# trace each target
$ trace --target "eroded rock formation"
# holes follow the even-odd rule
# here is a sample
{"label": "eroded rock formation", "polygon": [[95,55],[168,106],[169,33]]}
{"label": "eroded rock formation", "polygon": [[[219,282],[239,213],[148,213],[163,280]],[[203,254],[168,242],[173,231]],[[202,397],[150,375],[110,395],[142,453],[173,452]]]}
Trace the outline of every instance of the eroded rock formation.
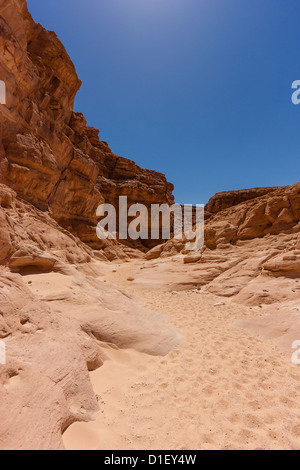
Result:
{"label": "eroded rock formation", "polygon": [[165,176],[154,171],[140,169],[133,161],[114,155],[106,142],[99,141],[98,130],[87,126],[87,122],[82,114],[72,112],[74,100],[81,83],[77,76],[75,68],[64,47],[57,37],[55,33],[46,31],[41,25],[35,23],[28,11],[25,0],[8,1],[0,0],[0,45],[2,52],[0,67],[0,78],[6,83],[7,93],[7,106],[0,106],[0,118],[2,134],[0,140],[1,162],[1,182],[7,184],[21,197],[43,211],[48,212],[60,225],[78,235],[80,239],[93,248],[98,249],[105,247],[105,243],[96,237],[95,227],[97,223],[96,208],[105,201],[116,205],[119,195],[128,196],[129,204],[139,202],[148,206],[152,203],[170,203],[174,201],[172,193],[173,185],[167,182]]}
{"label": "eroded rock formation", "polygon": [[28,275],[22,278],[19,274],[13,274],[6,270],[0,269],[0,340],[5,340],[7,352],[7,365],[0,365],[0,450],[10,449],[63,449],[61,437],[64,430],[73,422],[91,420],[93,415],[98,409],[98,404],[90,382],[88,372],[96,369],[104,363],[106,348],[131,348],[153,355],[165,355],[179,343],[179,336],[163,316],[139,307],[119,289],[101,281],[101,272],[95,268],[87,271],[88,275],[68,265],[64,274],[54,273],[44,274],[40,284]]}
{"label": "eroded rock formation", "polygon": [[[61,437],[63,431],[74,421],[89,420],[99,407],[90,383],[88,371],[100,367],[105,359],[105,348],[132,348],[153,355],[164,355],[178,344],[179,336],[164,317],[141,308],[126,294],[102,280],[106,267],[99,268],[98,260],[127,259],[141,256],[141,252],[113,241],[100,241],[96,236],[96,207],[103,202],[115,202],[119,194],[127,195],[129,202],[173,202],[172,187],[162,174],[140,168],[132,161],[113,154],[106,143],[99,140],[98,130],[88,127],[83,115],[73,113],[73,102],[80,85],[75,69],[63,46],[55,34],[36,24],[28,12],[25,0],[0,0],[0,45],[1,49],[0,78],[6,85],[6,104],[0,106],[0,340],[5,342],[7,352],[5,365],[0,364],[0,449],[63,449]],[[34,288],[37,273],[42,275],[41,284]]]}
{"label": "eroded rock formation", "polygon": [[[199,252],[188,252],[184,243],[179,240],[171,240],[150,250],[144,257],[148,260],[160,259],[163,263],[157,266],[149,265],[149,277],[162,285],[167,284],[166,289],[187,289],[193,287],[205,288],[208,292],[221,296],[231,298],[236,302],[249,305],[272,304],[276,302],[292,301],[296,302],[299,297],[300,253],[300,182],[290,187],[278,188],[272,191],[267,190],[266,194],[218,211],[207,220],[205,226],[205,245]],[[169,257],[177,257],[178,263],[167,264]]]}
{"label": "eroded rock formation", "polygon": [[[90,420],[99,406],[90,383],[88,372],[102,366],[107,348],[132,348],[152,355],[164,355],[176,347],[181,339],[164,317],[139,306],[128,292],[111,284],[105,278],[114,266],[102,261],[143,257],[142,252],[112,241],[106,242],[96,239],[96,207],[105,201],[116,205],[119,195],[126,195],[130,203],[173,203],[172,186],[162,174],[140,168],[132,161],[113,154],[107,143],[99,140],[98,131],[88,126],[83,115],[73,112],[73,102],[80,85],[74,66],[56,35],[35,24],[28,12],[25,0],[0,0],[0,44],[1,48],[0,77],[7,84],[7,106],[0,105],[0,340],[5,341],[8,362],[0,367],[0,449],[63,449],[61,437],[63,431],[73,422]],[[181,291],[195,288],[199,295],[210,293],[244,305],[260,307],[284,304],[290,313],[291,308],[298,310],[300,265],[300,183],[284,188],[268,188],[220,193],[211,199],[206,208],[205,246],[199,252],[187,253],[184,240],[172,240],[154,247],[136,265],[136,273],[129,280],[132,286]]]}
{"label": "eroded rock formation", "polygon": [[276,190],[281,188],[273,187],[267,188],[257,188],[242,190],[231,191],[221,192],[216,194],[211,198],[206,206],[206,210],[211,216],[223,210],[253,199],[263,196]]}

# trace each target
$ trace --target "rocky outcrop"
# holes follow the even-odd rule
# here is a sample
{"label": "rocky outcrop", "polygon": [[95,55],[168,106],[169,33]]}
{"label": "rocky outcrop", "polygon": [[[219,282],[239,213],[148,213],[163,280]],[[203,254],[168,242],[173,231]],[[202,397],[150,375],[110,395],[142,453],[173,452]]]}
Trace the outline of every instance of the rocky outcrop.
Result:
{"label": "rocky outcrop", "polygon": [[16,193],[6,186],[0,184],[0,265],[6,265],[16,272],[29,268],[38,271],[60,271],[62,263],[74,265],[80,265],[92,262],[93,259],[106,260],[138,258],[143,255],[139,251],[120,245],[117,241],[111,240],[107,241],[102,251],[95,251],[85,244],[75,235],[63,228],[46,212],[41,211],[31,204],[18,197]]}
{"label": "rocky outcrop", "polygon": [[[231,247],[249,240],[253,240],[273,235],[290,234],[298,234],[300,230],[300,182],[294,185],[280,188],[271,191],[267,191],[265,195],[256,197],[238,204],[233,204],[228,208],[219,211],[215,214],[210,214],[210,217],[206,218],[204,236],[204,248],[211,250],[221,249],[226,250]],[[167,242],[149,251],[144,257],[149,260],[161,257],[163,258],[175,255],[179,253],[185,253],[185,245],[184,241],[171,239]],[[197,252],[193,256],[187,257],[187,264],[192,258],[197,259]]]}
{"label": "rocky outcrop", "polygon": [[[129,203],[173,203],[172,186],[161,173],[140,169],[133,161],[114,155],[106,142],[100,141],[97,130],[88,126],[83,114],[73,113],[73,102],[80,85],[74,66],[56,35],[35,24],[28,12],[25,0],[0,0],[0,44],[1,48],[0,77],[7,84],[7,105],[0,107],[0,340],[5,342],[8,362],[0,367],[0,449],[62,449],[62,432],[73,422],[90,420],[100,406],[90,384],[88,372],[99,368],[107,358],[106,351],[111,348],[131,348],[153,355],[166,355],[177,346],[181,338],[164,317],[135,303],[133,296],[110,283],[110,273],[118,271],[108,263],[99,263],[98,260],[127,259],[142,256],[139,251],[112,241],[100,241],[96,236],[96,207],[105,201],[116,205],[119,195],[127,196]],[[131,285],[179,292],[193,288],[199,295],[207,292],[251,306],[274,305],[284,300],[289,308],[297,308],[299,302],[300,224],[300,183],[284,188],[270,188],[220,193],[210,200],[206,208],[205,247],[194,254],[187,252],[184,240],[155,241],[157,245],[145,254],[145,262],[137,263],[135,275],[127,278]]]}
{"label": "rocky outcrop", "polygon": [[277,187],[268,187],[264,188],[257,188],[242,190],[222,192],[215,194],[209,201],[205,208],[206,212],[211,216],[223,210],[240,204],[247,201],[252,200],[270,193],[279,189],[281,189]]}
{"label": "rocky outcrop", "polygon": [[142,352],[154,355],[165,355],[178,345],[179,336],[164,317],[138,306],[118,288],[110,286],[95,277],[102,273],[95,268],[93,277],[91,268],[88,276],[74,268],[68,267],[68,276],[57,273],[43,274],[42,278],[9,273],[7,269],[0,268],[0,339],[5,341],[7,355],[5,365],[0,365],[0,450],[54,450],[63,448],[62,434],[69,425],[76,421],[90,421],[99,406],[87,373],[100,367],[107,358],[105,351],[110,348],[133,348]]}
{"label": "rocky outcrop", "polygon": [[[4,185],[0,186],[0,340],[5,342],[7,352],[6,365],[0,364],[0,449],[63,449],[62,434],[72,422],[91,420],[93,415],[98,409],[98,403],[90,383],[88,372],[101,366],[106,357],[104,352],[108,348],[132,348],[152,355],[165,355],[179,343],[179,336],[163,316],[140,308],[126,293],[100,279],[107,269],[111,269],[108,263],[97,263],[94,251],[53,220],[48,213],[40,210],[17,196],[13,190]],[[116,257],[128,259],[134,255],[116,244],[104,248],[103,259]]]}
{"label": "rocky outcrop", "polygon": [[81,83],[77,76],[75,68],[64,47],[55,34],[47,31],[40,25],[36,24],[28,12],[25,0],[6,1],[0,0],[0,47],[3,52],[0,65],[0,79],[6,82],[7,94],[7,105],[0,105],[1,136],[0,141],[1,162],[0,167],[0,181],[11,187],[18,195],[39,209],[50,214],[61,226],[78,235],[80,239],[94,249],[101,249],[107,245],[97,238],[95,228],[97,223],[96,210],[99,205],[105,202],[117,204],[119,195],[127,195],[129,203],[141,202],[148,206],[152,203],[172,203],[174,199],[172,193],[173,187],[162,174],[140,168],[132,161],[115,155],[106,143],[99,140],[99,130],[89,127],[83,115],[73,112],[74,99]]}
{"label": "rocky outcrop", "polygon": [[280,188],[263,196],[252,199],[219,212],[208,221],[206,225],[205,236],[205,243],[207,247],[213,249],[219,246],[221,247],[229,243],[234,245],[239,240],[249,240],[263,237],[267,235],[276,235],[282,233],[297,233],[300,229],[300,182],[292,186],[284,188]]}
{"label": "rocky outcrop", "polygon": [[153,254],[151,261],[150,252],[146,255],[148,259],[146,266],[138,267],[133,274],[134,280],[133,285],[146,289],[162,289],[168,292],[189,291],[196,288],[204,295],[208,292],[220,297],[225,301],[229,300],[236,303],[253,307],[263,307],[276,305],[276,311],[284,305],[288,312],[299,306],[300,248],[300,232],[291,231],[287,233],[282,233],[249,240],[240,240],[235,244],[229,244],[225,247],[219,245],[214,249],[205,248],[198,252],[187,252],[177,244],[173,244],[171,240],[160,248],[160,259]]}
{"label": "rocky outcrop", "polygon": [[[300,182],[290,187],[278,188],[266,194],[219,211],[207,220],[205,226],[205,246],[197,252],[187,252],[185,244],[178,240],[171,240],[149,251],[144,258],[148,260],[161,259],[162,264],[148,267],[152,284],[166,285],[167,290],[179,290],[193,287],[204,288],[215,295],[232,298],[236,302],[252,306],[267,304],[283,301],[296,302],[299,296],[300,256]],[[168,264],[169,257],[175,257],[177,263]],[[146,276],[144,269],[140,276],[136,273],[136,278]]]}
{"label": "rocky outcrop", "polygon": [[73,112],[73,102],[80,85],[74,66],[57,36],[35,23],[28,12],[25,0],[0,0],[0,44],[2,55],[0,66],[0,79],[6,83],[6,105],[0,105],[0,337],[6,347],[6,364],[0,364],[0,449],[63,449],[62,434],[72,422],[90,420],[99,407],[87,373],[101,366],[106,359],[106,348],[131,348],[153,355],[164,355],[177,346],[180,338],[164,317],[140,307],[126,294],[102,279],[108,264],[98,262],[116,259],[122,260],[142,256],[140,252],[112,240],[99,240],[96,236],[96,210],[99,204],[106,202],[116,204],[119,195],[127,195],[129,202],[160,203],[173,203],[172,186],[162,174],[139,168],[133,161],[114,155],[106,143],[100,141],[97,130],[87,126],[84,116]]}

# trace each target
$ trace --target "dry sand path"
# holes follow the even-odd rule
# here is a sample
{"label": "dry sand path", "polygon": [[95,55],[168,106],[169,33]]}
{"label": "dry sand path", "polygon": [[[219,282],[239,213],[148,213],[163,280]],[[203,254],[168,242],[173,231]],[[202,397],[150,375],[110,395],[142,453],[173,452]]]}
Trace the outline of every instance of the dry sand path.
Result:
{"label": "dry sand path", "polygon": [[136,264],[133,262],[118,266],[106,275],[108,282],[114,282],[138,297],[138,302],[147,307],[167,315],[171,323],[181,332],[183,339],[179,348],[165,357],[153,357],[130,350],[107,349],[109,360],[98,370],[90,374],[92,382],[99,400],[100,410],[92,423],[74,423],[63,436],[66,449],[142,450],[235,449],[300,449],[300,367],[292,365],[290,352],[278,349],[272,341],[246,332],[234,326],[235,321],[261,316],[261,309],[241,306],[202,291],[189,291],[174,293],[156,289],[136,287],[128,278],[135,275]]}

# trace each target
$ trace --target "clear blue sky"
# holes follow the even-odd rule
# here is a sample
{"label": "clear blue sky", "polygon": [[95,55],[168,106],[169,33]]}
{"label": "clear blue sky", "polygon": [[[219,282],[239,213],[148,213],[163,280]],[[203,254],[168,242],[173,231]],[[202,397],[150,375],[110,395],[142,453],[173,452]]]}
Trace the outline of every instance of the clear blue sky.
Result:
{"label": "clear blue sky", "polygon": [[294,0],[28,0],[28,6],[35,20],[57,33],[74,62],[83,85],[76,99],[75,109],[84,113],[90,125],[100,129],[100,138],[108,142],[115,153],[133,159],[141,166],[163,172],[175,186],[176,201],[182,203],[205,203],[214,193],[226,190],[265,186],[288,185],[300,180],[300,106],[291,104],[292,82],[300,79],[300,0]]}

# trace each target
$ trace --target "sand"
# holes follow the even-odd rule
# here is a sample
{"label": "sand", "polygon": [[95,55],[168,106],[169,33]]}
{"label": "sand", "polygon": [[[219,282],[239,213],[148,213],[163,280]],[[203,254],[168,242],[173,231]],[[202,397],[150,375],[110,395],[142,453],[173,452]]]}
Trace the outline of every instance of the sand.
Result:
{"label": "sand", "polygon": [[171,324],[179,330],[182,336],[180,347],[164,357],[154,357],[131,350],[107,349],[107,360],[101,368],[90,374],[93,387],[98,399],[100,410],[95,416],[95,420],[88,423],[75,423],[63,434],[66,449],[141,450],[241,449],[299,449],[300,445],[300,368],[291,363],[292,351],[278,348],[272,340],[244,330],[235,325],[246,319],[259,319],[264,315],[259,307],[245,307],[201,290],[192,290],[170,293],[163,289],[135,285],[136,264],[132,262],[114,267],[107,275],[107,281],[112,281],[137,297],[140,304],[167,315]]}

